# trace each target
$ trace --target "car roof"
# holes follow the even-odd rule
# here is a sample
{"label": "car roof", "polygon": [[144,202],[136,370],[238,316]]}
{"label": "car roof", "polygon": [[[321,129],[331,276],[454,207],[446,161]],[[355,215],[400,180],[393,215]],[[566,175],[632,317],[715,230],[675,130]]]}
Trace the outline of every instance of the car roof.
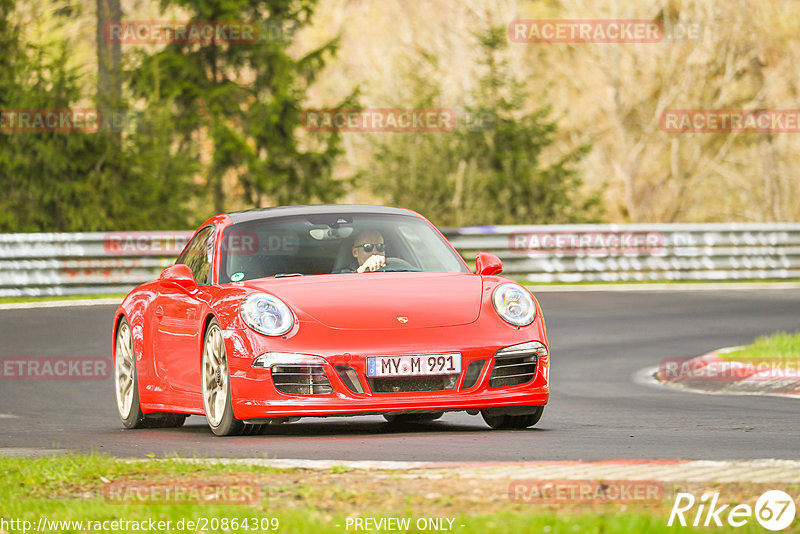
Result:
{"label": "car roof", "polygon": [[416,213],[406,209],[372,205],[302,205],[300,206],[289,206],[269,208],[263,208],[227,213],[234,224],[257,220],[281,217],[309,215],[342,214],[370,214],[401,215],[413,217],[419,217]]}

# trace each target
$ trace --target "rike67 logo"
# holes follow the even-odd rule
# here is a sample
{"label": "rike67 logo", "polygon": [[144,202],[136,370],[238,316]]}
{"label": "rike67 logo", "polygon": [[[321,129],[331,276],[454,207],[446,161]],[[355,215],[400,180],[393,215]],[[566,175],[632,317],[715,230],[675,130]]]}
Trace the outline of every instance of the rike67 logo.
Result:
{"label": "rike67 logo", "polygon": [[795,504],[791,496],[781,490],[770,490],[759,496],[753,508],[748,504],[741,503],[733,506],[729,504],[721,504],[719,500],[720,493],[704,493],[698,501],[691,493],[680,492],[677,495],[666,526],[680,525],[685,526],[690,525],[696,527],[700,526],[709,527],[740,527],[745,525],[755,516],[756,521],[764,528],[773,531],[780,531],[786,529],[794,520],[796,511]]}

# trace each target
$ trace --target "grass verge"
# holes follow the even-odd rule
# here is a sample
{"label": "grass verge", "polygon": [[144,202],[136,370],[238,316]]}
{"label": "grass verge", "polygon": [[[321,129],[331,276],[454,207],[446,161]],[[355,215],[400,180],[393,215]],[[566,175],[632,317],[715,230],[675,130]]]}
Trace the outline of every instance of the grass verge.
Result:
{"label": "grass verge", "polygon": [[732,352],[719,354],[720,359],[731,361],[738,361],[750,363],[781,363],[785,364],[789,362],[800,363],[800,332],[791,333],[783,332],[778,332],[773,334],[757,337],[753,344]]}
{"label": "grass verge", "polygon": [[[115,532],[128,531],[171,532],[276,532],[325,534],[357,531],[352,518],[397,518],[409,521],[404,529],[380,529],[384,532],[430,532],[429,519],[442,530],[467,534],[476,533],[542,532],[555,533],[675,532],[676,527],[666,526],[676,488],[665,489],[663,502],[646,505],[608,504],[527,504],[509,500],[509,479],[474,479],[454,471],[451,476],[430,476],[417,472],[394,471],[279,469],[251,466],[181,462],[177,459],[122,461],[102,455],[71,455],[39,458],[0,458],[0,519],[28,521],[29,531],[36,531],[44,517],[46,530],[61,532]],[[232,494],[224,489],[257,485],[259,498],[246,504],[221,503],[219,497]],[[197,502],[184,502],[189,494],[166,490],[215,484],[218,490]],[[107,489],[121,486],[141,488],[138,493],[127,493],[125,499]],[[731,499],[754,500],[751,494],[744,495],[741,488],[728,488]],[[764,531],[753,520],[736,532]],[[709,528],[679,528],[683,531],[700,532]],[[698,494],[707,488],[680,488]],[[9,532],[22,531],[18,522],[16,528],[0,527]],[[724,491],[723,486],[715,485],[712,491]],[[138,523],[115,524],[112,520]]]}

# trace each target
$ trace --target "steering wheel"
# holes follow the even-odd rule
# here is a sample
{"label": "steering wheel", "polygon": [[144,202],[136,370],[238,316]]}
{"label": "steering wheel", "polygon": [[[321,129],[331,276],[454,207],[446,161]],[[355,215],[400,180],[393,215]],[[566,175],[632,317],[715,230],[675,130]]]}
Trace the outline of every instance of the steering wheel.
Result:
{"label": "steering wheel", "polygon": [[394,257],[386,257],[385,266],[378,271],[420,271],[420,269],[414,266],[406,260],[400,258]]}

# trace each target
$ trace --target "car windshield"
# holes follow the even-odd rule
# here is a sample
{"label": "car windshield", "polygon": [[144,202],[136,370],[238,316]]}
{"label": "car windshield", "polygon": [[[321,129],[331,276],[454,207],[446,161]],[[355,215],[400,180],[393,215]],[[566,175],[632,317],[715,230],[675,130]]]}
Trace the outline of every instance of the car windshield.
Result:
{"label": "car windshield", "polygon": [[464,263],[429,223],[413,216],[376,214],[326,214],[264,219],[239,223],[226,228],[223,238],[220,277],[221,284],[259,278],[356,272],[358,264],[352,252],[357,240],[363,246],[365,241],[385,254],[385,271],[469,272]]}

